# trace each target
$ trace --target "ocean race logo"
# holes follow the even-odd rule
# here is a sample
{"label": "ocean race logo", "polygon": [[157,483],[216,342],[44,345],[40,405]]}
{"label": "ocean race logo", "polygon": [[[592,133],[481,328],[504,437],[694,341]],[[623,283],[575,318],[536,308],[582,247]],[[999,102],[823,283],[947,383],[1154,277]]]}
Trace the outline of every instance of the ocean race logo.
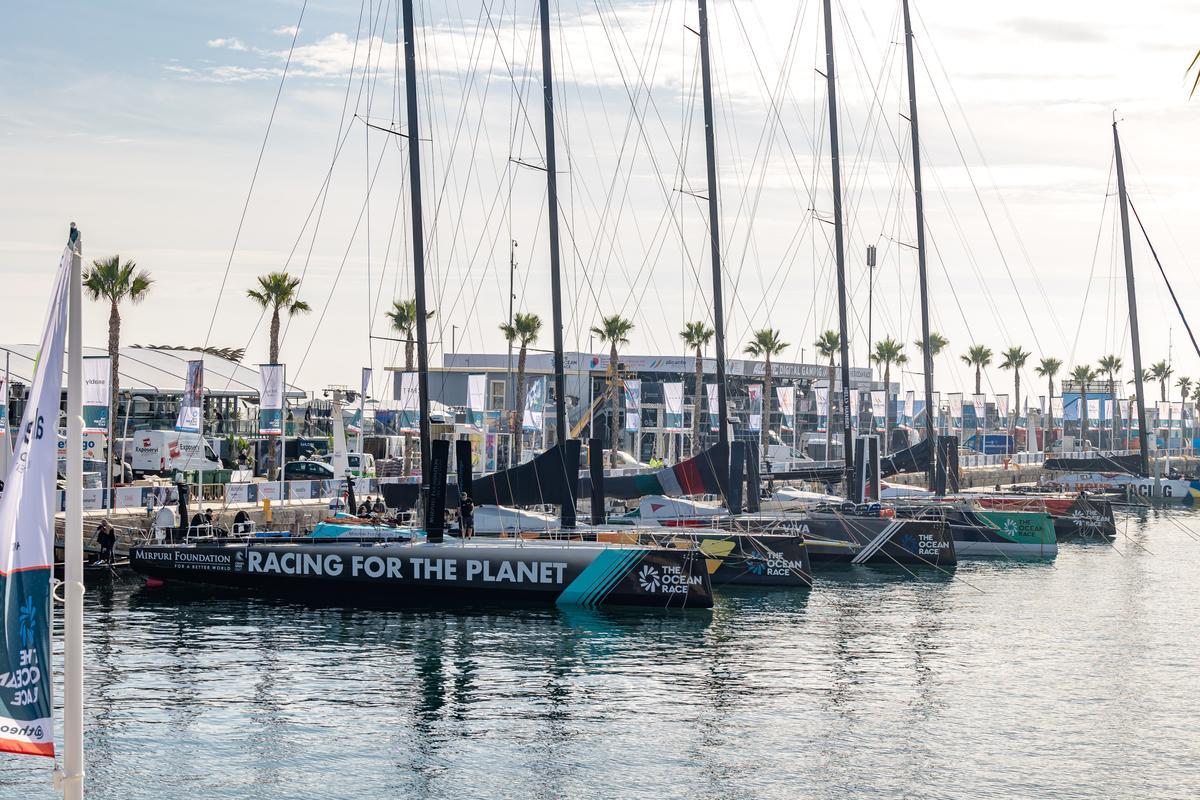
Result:
{"label": "ocean race logo", "polygon": [[787,559],[780,553],[768,550],[756,550],[747,557],[747,571],[758,576],[776,576],[780,577],[803,573],[804,569],[803,561]]}
{"label": "ocean race logo", "polygon": [[648,593],[661,594],[686,594],[691,587],[701,585],[703,581],[703,576],[689,574],[681,566],[673,565],[666,565],[658,566],[646,564],[642,566],[637,576],[639,586]]}

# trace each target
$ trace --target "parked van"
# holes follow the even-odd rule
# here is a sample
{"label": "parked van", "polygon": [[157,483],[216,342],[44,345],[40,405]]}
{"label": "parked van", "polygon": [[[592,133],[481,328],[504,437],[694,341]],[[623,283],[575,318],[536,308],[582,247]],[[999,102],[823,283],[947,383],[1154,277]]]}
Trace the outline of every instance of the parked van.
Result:
{"label": "parked van", "polygon": [[[347,454],[348,462],[351,474],[355,477],[365,477],[372,478],[376,477],[376,468],[374,455],[355,452],[351,452]],[[333,453],[323,456],[319,461],[328,464],[332,467],[333,459]]]}
{"label": "parked van", "polygon": [[129,452],[132,457],[131,465],[135,476],[150,474],[168,474],[176,470],[191,471],[216,471],[224,468],[219,458],[210,445],[200,434],[163,430],[137,431],[133,436]]}

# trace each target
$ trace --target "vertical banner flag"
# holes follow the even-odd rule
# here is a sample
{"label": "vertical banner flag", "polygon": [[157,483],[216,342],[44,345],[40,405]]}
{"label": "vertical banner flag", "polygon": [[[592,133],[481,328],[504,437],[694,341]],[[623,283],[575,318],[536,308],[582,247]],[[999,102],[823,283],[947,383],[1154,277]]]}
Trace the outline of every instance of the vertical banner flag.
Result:
{"label": "vertical banner flag", "polygon": [[468,378],[467,395],[468,423],[482,431],[484,422],[484,414],[486,410],[486,374],[470,374]]}
{"label": "vertical banner flag", "polygon": [[542,377],[530,384],[525,400],[523,415],[523,430],[532,431],[542,431],[544,423],[544,410],[546,399],[546,378]]}
{"label": "vertical banner flag", "polygon": [[814,388],[814,393],[818,417],[820,419],[825,419],[825,425],[829,424],[828,416],[830,411],[829,406],[829,389],[825,387]]}
{"label": "vertical banner flag", "polygon": [[86,357],[82,358],[83,372],[83,391],[82,398],[83,434],[108,434],[110,408],[110,382],[111,360],[107,355],[100,357]]}
{"label": "vertical banner flag", "polygon": [[763,423],[763,404],[762,400],[763,384],[749,384],[748,389],[749,405],[748,426],[748,430],[761,432]]}
{"label": "vertical banner flag", "polygon": [[266,435],[282,435],[283,425],[284,366],[280,364],[260,364],[259,411],[259,433]]}
{"label": "vertical banner flag", "polygon": [[1051,397],[1051,413],[1060,423],[1064,418],[1064,402],[1061,395],[1056,397]]}
{"label": "vertical banner flag", "polygon": [[396,372],[394,387],[394,398],[398,403],[399,412],[397,425],[402,433],[417,433],[419,429],[419,386],[417,372]]}
{"label": "vertical banner flag", "polygon": [[717,384],[705,384],[705,388],[708,402],[708,415],[710,431],[715,432],[719,431],[719,393]]}
{"label": "vertical banner flag", "polygon": [[360,434],[363,432],[363,428],[365,416],[365,402],[370,386],[372,374],[372,369],[369,367],[363,367],[361,371],[359,403],[354,415],[351,420],[348,429],[351,433]]}
{"label": "vertical banner flag", "polygon": [[872,390],[871,395],[872,412],[873,416],[882,420],[887,416],[886,408],[887,398],[885,390]]}
{"label": "vertical banner flag", "polygon": [[57,463],[57,424],[61,400],[67,297],[72,252],[70,246],[63,253],[34,368],[35,372],[19,430],[17,450],[8,471],[0,504],[0,600],[2,604],[3,644],[0,667],[0,751],[53,757],[55,753],[51,682],[52,666],[50,635],[52,620],[50,585],[52,575]]}
{"label": "vertical banner flag", "polygon": [[858,428],[858,423],[860,400],[860,392],[856,389],[852,389],[849,394],[850,400],[851,427]]}
{"label": "vertical banner flag", "polygon": [[986,394],[972,394],[972,401],[977,419],[983,419],[986,413]]}
{"label": "vertical banner flag", "polygon": [[1087,401],[1087,412],[1089,419],[1099,422],[1101,416],[1101,402],[1099,398],[1089,398]]}
{"label": "vertical banner flag", "polygon": [[796,403],[796,386],[785,386],[783,387],[776,387],[776,394],[780,412],[782,419],[782,428],[785,430],[794,430],[795,423]]}
{"label": "vertical banner flag", "polygon": [[684,406],[684,387],[682,382],[663,383],[664,399],[664,427],[670,431],[683,432]]}
{"label": "vertical banner flag", "polygon": [[915,417],[915,391],[908,391],[905,397],[904,416],[912,421]]}
{"label": "vertical banner flag", "polygon": [[641,427],[641,403],[642,391],[641,380],[634,379],[624,381],[625,419],[625,431],[639,431]]}
{"label": "vertical banner flag", "polygon": [[175,427],[176,431],[199,433],[202,429],[203,361],[199,360],[187,361],[187,378],[183,396],[180,401],[178,417]]}
{"label": "vertical banner flag", "polygon": [[951,393],[949,396],[949,404],[950,416],[954,419],[961,418],[963,414],[963,397],[962,393]]}
{"label": "vertical banner flag", "polygon": [[996,410],[998,417],[1002,420],[1006,420],[1009,413],[1009,399],[1007,395],[997,395],[995,400],[996,404]]}

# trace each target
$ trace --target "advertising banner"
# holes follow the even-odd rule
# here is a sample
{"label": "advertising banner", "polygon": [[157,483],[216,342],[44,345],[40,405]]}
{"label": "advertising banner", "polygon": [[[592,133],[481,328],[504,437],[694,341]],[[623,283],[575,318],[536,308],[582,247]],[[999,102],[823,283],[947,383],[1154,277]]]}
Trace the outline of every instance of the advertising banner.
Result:
{"label": "advertising banner", "polygon": [[949,410],[951,418],[956,419],[961,418],[963,414],[963,395],[960,393],[953,393],[948,396],[949,400]]}
{"label": "advertising banner", "polygon": [[523,429],[527,431],[542,431],[544,423],[544,408],[546,401],[546,392],[547,382],[545,377],[541,377],[530,384],[526,394],[523,418]]}
{"label": "advertising banner", "polygon": [[663,383],[664,399],[664,427],[669,430],[678,432],[683,430],[684,408],[684,387],[682,382]]}
{"label": "advertising banner", "polygon": [[708,404],[708,415],[710,431],[715,432],[719,431],[719,393],[717,384],[705,384],[705,388]]}
{"label": "advertising banner", "polygon": [[904,415],[907,418],[911,420],[915,417],[915,391],[908,391],[905,396]]}
{"label": "advertising banner", "polygon": [[82,358],[83,372],[83,393],[82,397],[83,433],[108,434],[110,410],[110,383],[111,359],[105,355],[101,357],[86,357]]}
{"label": "advertising banner", "polygon": [[639,431],[641,427],[641,408],[642,388],[640,380],[633,379],[624,381],[625,421],[625,431]]}
{"label": "advertising banner", "polygon": [[886,415],[886,392],[883,390],[871,390],[871,400],[873,417],[883,420]]}
{"label": "advertising banner", "polygon": [[285,372],[284,364],[260,364],[259,411],[259,433],[266,435],[281,435],[283,430],[283,403]]}
{"label": "advertising banner", "polygon": [[1001,420],[1007,419],[1009,412],[1009,399],[1007,395],[997,395],[995,400],[996,404],[996,410],[997,414]]}
{"label": "advertising banner", "polygon": [[184,393],[180,400],[179,411],[175,429],[182,432],[201,433],[202,427],[203,361],[196,360],[187,362],[187,375]]}
{"label": "advertising banner", "polygon": [[796,403],[796,386],[784,386],[775,389],[778,404],[782,420],[782,428],[785,430],[794,430],[795,423]]}
{"label": "advertising banner", "polygon": [[394,398],[398,401],[399,411],[397,426],[402,433],[419,433],[419,391],[418,376],[416,372],[397,372],[395,379],[395,391]]}
{"label": "advertising banner", "polygon": [[486,390],[486,374],[470,374],[468,378],[467,397],[468,419],[470,424],[482,431],[484,423],[484,415],[487,409]]}
{"label": "advertising banner", "polygon": [[763,424],[763,397],[762,399],[763,388],[763,384],[750,384],[748,387],[749,411],[748,418],[748,429],[752,431],[761,432]]}

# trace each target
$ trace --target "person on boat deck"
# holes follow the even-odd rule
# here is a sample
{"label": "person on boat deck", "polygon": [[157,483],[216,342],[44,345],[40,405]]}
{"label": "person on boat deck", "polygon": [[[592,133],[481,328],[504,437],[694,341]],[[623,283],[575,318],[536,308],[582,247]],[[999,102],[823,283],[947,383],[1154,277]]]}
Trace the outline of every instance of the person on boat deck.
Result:
{"label": "person on boat deck", "polygon": [[373,513],[381,516],[386,513],[386,508],[381,498],[375,498],[372,508]]}
{"label": "person on boat deck", "polygon": [[460,535],[466,538],[470,538],[474,536],[474,522],[473,518],[474,506],[473,502],[469,495],[464,492],[461,499],[459,513],[459,521]]}
{"label": "person on boat deck", "polygon": [[368,496],[359,507],[358,514],[361,517],[369,517],[372,513],[372,505],[371,500]]}
{"label": "person on boat deck", "polygon": [[115,533],[106,520],[102,520],[98,526],[96,536],[98,544],[100,548],[100,559],[112,565],[114,561],[114,550],[116,542],[116,537]]}

